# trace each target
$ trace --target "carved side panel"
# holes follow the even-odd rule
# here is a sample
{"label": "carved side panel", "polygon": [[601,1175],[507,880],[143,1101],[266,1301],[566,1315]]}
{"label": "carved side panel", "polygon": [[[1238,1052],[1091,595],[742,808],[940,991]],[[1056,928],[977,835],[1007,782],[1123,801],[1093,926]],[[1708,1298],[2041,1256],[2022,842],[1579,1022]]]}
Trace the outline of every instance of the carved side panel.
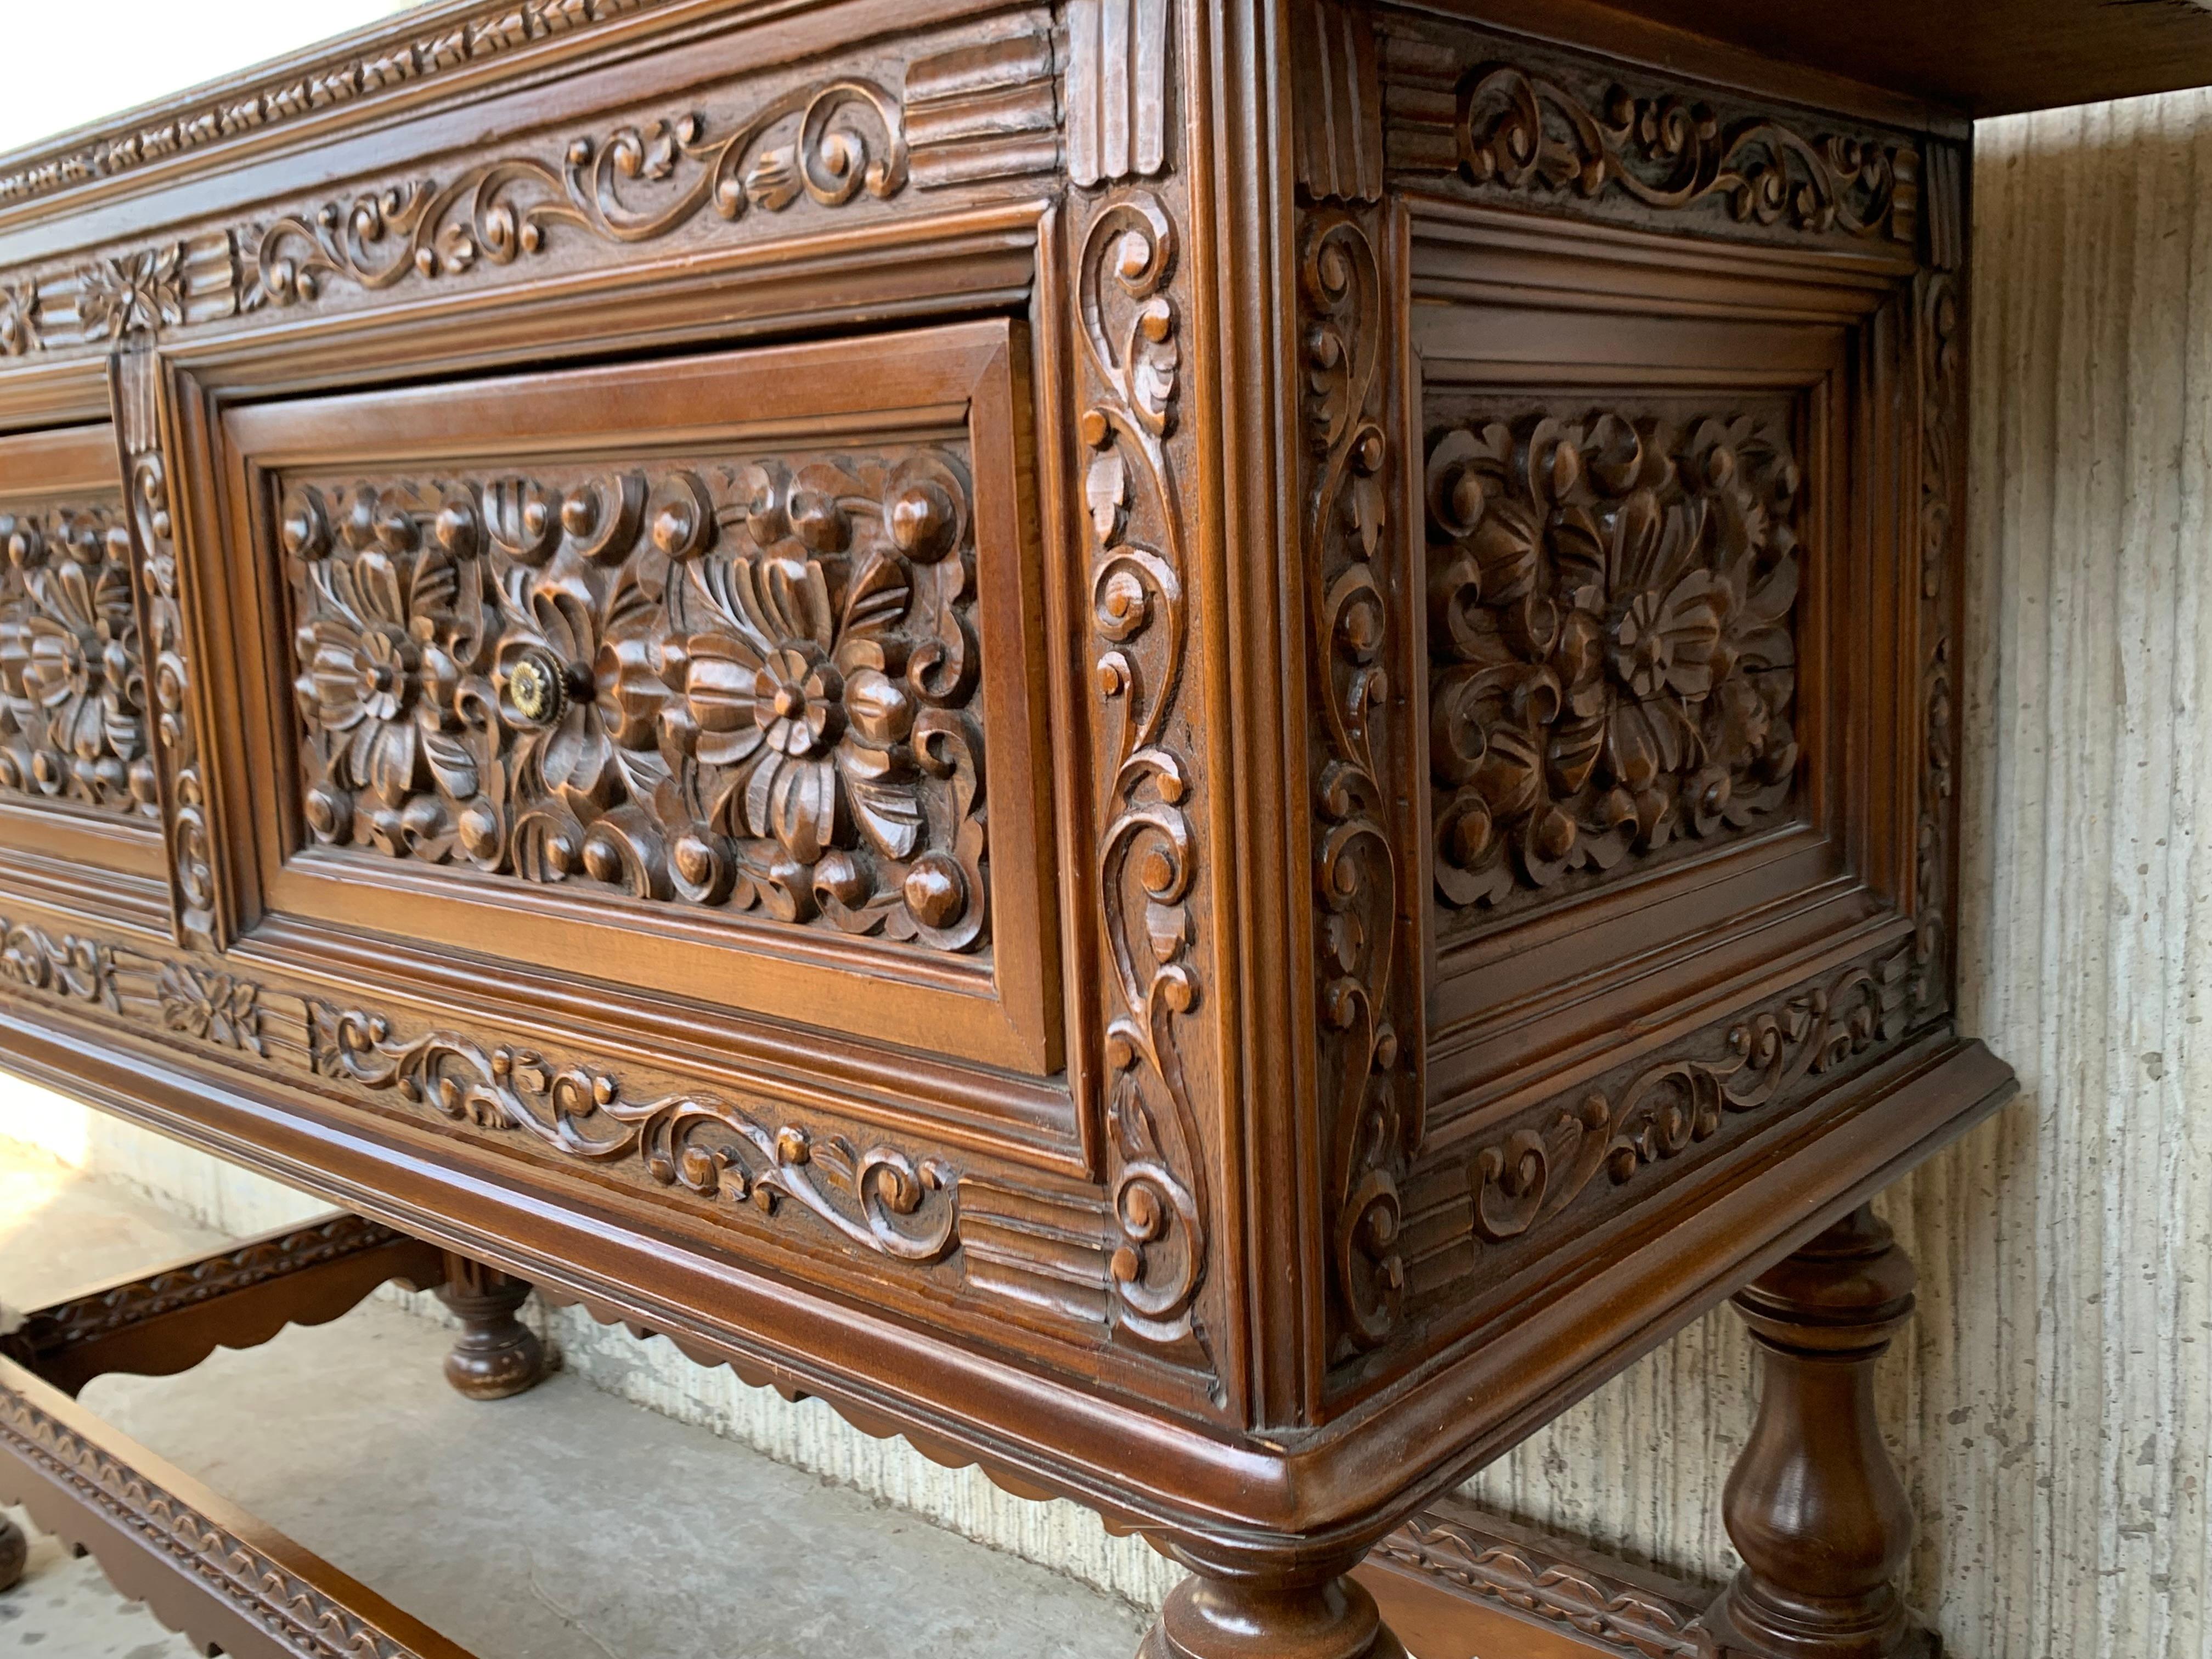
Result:
{"label": "carved side panel", "polygon": [[1431,432],[1427,460],[1431,762],[1437,899],[1446,913],[1505,912],[1644,866],[1671,847],[1713,842],[1788,814],[1800,758],[1791,720],[1796,690],[1799,483],[1789,407],[1685,404],[1666,410],[1559,403],[1461,412]]}
{"label": "carved side panel", "polygon": [[122,503],[95,493],[60,499],[13,497],[0,502],[0,547],[4,547],[5,568],[0,569],[0,796],[33,804],[59,803],[136,821],[159,817],[156,775],[149,747],[145,657],[131,586],[131,532]]}
{"label": "carved side panel", "polygon": [[365,855],[479,869],[537,884],[562,884],[977,953],[988,951],[988,872],[970,481],[963,447],[948,443],[885,451],[782,452],[671,465],[344,481],[337,475],[284,477],[279,527],[289,575],[304,822],[316,843]]}

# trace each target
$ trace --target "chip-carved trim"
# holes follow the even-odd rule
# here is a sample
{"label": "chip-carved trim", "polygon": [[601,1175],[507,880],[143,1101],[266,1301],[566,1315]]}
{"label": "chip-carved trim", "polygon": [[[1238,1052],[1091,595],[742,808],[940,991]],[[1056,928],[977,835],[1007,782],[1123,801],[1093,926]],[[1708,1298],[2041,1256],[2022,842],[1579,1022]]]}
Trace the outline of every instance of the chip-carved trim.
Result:
{"label": "chip-carved trim", "polygon": [[505,55],[520,46],[675,3],[675,0],[498,0],[498,3],[459,16],[449,15],[428,32],[368,43],[356,50],[226,92],[210,101],[151,113],[149,122],[111,122],[71,145],[56,144],[29,151],[22,166],[0,177],[0,205],[33,200],[293,121]]}
{"label": "chip-carved trim", "polygon": [[[357,1612],[204,1509],[207,1499],[183,1490],[176,1477],[141,1469],[137,1449],[115,1449],[58,1414],[63,1404],[46,1386],[6,1361],[0,1361],[0,1453],[22,1466],[27,1476],[56,1488],[173,1571],[191,1598],[226,1605],[280,1652],[303,1659],[466,1659],[459,1649],[439,1638],[422,1642],[392,1635],[380,1619]],[[149,1600],[163,1621],[198,1634],[199,1626],[183,1597],[143,1589],[145,1565],[116,1558],[94,1534],[90,1547],[126,1594]],[[18,1477],[7,1480],[9,1497],[29,1499],[44,1525],[61,1521],[73,1539],[85,1537],[85,1528],[52,1513]]]}
{"label": "chip-carved trim", "polygon": [[123,1285],[108,1287],[33,1310],[3,1340],[13,1357],[35,1367],[38,1356],[94,1339],[287,1276],[301,1269],[398,1243],[405,1236],[380,1223],[345,1213],[272,1237],[264,1237]]}

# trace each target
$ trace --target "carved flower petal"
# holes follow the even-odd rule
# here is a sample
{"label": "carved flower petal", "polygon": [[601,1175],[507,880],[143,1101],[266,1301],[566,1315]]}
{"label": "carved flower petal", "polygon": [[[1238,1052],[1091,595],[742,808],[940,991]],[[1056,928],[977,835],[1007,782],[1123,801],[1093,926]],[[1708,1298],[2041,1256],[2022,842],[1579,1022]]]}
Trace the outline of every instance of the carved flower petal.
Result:
{"label": "carved flower petal", "polygon": [[404,722],[379,723],[369,728],[370,742],[366,781],[368,787],[390,805],[398,806],[412,791],[417,768],[418,749],[416,731],[411,724]]}
{"label": "carved flower petal", "polygon": [[827,760],[789,760],[777,774],[772,804],[774,832],[795,860],[810,865],[819,860],[834,838],[838,794],[836,770]]}
{"label": "carved flower petal", "polygon": [[915,710],[912,698],[902,686],[878,671],[868,668],[854,674],[845,688],[845,706],[854,732],[865,741],[880,748],[903,741],[912,729]]}
{"label": "carved flower petal", "polygon": [[836,762],[843,775],[853,811],[862,830],[888,858],[902,860],[911,856],[919,842],[925,822],[921,799],[912,788],[888,781],[888,757],[848,744],[837,750]]}

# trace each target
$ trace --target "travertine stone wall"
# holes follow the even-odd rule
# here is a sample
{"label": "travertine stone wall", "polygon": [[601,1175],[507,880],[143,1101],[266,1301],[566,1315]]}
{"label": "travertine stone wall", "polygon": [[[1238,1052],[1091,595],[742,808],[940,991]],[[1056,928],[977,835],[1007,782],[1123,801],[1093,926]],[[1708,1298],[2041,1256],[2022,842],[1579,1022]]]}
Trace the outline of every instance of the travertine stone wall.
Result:
{"label": "travertine stone wall", "polygon": [[[2023,1100],[1891,1198],[1887,1208],[1922,1263],[1922,1316],[1911,1348],[1889,1362],[1884,1405],[1923,1517],[1915,1585],[1957,1653],[1979,1659],[2201,1659],[2212,1650],[2212,95],[2192,94],[1986,123],[1978,138],[1972,557],[1973,620],[1963,669],[1966,1018],[2022,1076]],[[1486,1499],[1716,1577],[1735,1566],[1717,1522],[1721,1479],[1750,1421],[1747,1346],[1723,1313],[1623,1378],[1477,1483]]]}

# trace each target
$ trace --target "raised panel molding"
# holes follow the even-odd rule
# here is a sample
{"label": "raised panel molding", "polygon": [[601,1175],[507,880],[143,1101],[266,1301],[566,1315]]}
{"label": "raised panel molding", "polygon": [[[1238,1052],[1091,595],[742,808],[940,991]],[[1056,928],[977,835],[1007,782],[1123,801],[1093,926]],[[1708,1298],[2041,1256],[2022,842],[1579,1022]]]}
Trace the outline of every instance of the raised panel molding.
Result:
{"label": "raised panel molding", "polygon": [[1437,899],[1446,913],[1511,910],[1542,896],[1634,870],[1674,842],[1714,840],[1773,821],[1790,803],[1801,753],[1792,728],[1800,567],[1796,526],[1801,477],[1786,410],[1659,415],[1602,406],[1556,405],[1454,418],[1431,433],[1427,462],[1431,761]]}
{"label": "raised panel molding", "polygon": [[291,662],[301,737],[304,820],[316,844],[695,905],[969,952],[987,950],[988,878],[970,482],[957,447],[905,444],[890,451],[786,452],[690,464],[368,480],[285,477],[278,512],[296,633]]}

